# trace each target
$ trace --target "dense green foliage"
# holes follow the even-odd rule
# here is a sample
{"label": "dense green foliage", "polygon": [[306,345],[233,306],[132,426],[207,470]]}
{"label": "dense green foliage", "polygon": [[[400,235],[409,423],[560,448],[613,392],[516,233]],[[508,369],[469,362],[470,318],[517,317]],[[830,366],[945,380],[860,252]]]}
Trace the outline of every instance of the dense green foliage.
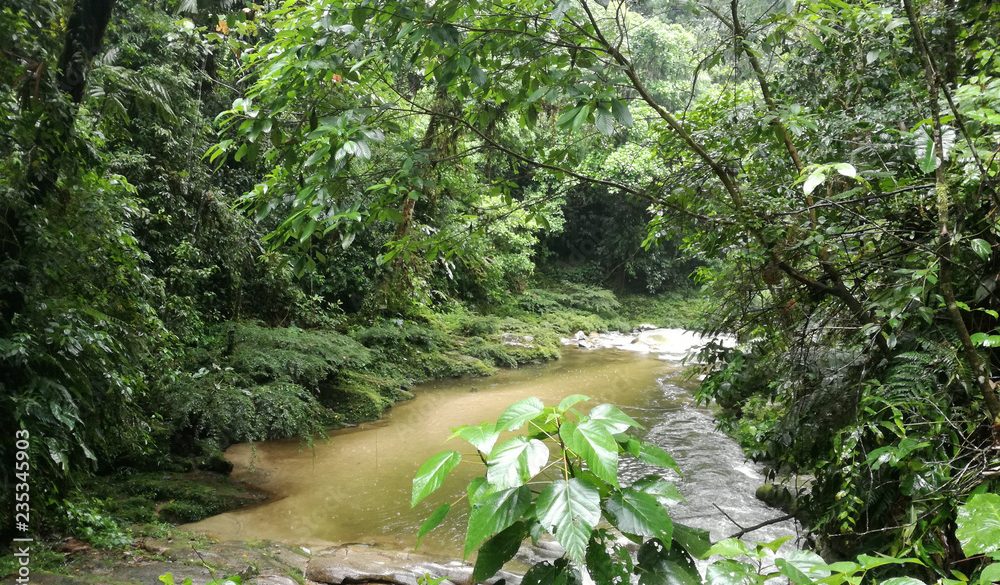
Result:
{"label": "dense green foliage", "polygon": [[[972,575],[987,559],[963,550],[959,504],[997,490],[1000,401],[996,391],[1000,144],[1000,6],[971,0],[678,2],[557,0],[400,2],[395,0],[231,1],[10,0],[0,8],[0,213],[0,428],[30,430],[33,489],[57,502],[83,473],[181,465],[211,458],[230,441],[319,435],[331,425],[377,417],[416,380],[475,374],[557,356],[558,334],[694,320],[667,302],[613,294],[688,291],[691,271],[707,290],[713,329],[737,334],[737,348],[708,347],[702,397],[722,406],[722,421],[754,456],[817,479],[799,507],[826,551],[839,555],[878,551],[921,559],[928,576]],[[14,446],[0,441],[0,487],[7,498]]]}
{"label": "dense green foliage", "polygon": [[[559,274],[536,283],[535,265],[549,254],[539,235],[561,229],[563,200],[529,212],[510,201],[539,189],[533,177],[507,168],[484,177],[482,170],[502,162],[484,151],[440,169],[440,201],[416,210],[411,227],[382,203],[392,187],[384,170],[419,163],[426,154],[411,140],[427,131],[419,116],[382,137],[394,141],[356,185],[360,200],[343,199],[337,205],[378,210],[336,232],[326,215],[311,238],[282,239],[295,215],[284,208],[265,217],[256,206],[255,183],[275,185],[296,168],[293,151],[316,144],[275,139],[284,118],[269,111],[265,147],[287,159],[237,155],[219,160],[219,125],[258,93],[256,69],[242,59],[262,53],[253,46],[279,38],[279,13],[265,17],[263,6],[188,2],[155,5],[47,0],[9,3],[0,9],[2,63],[0,95],[6,115],[0,121],[2,288],[0,292],[0,419],[3,427],[30,429],[32,474],[39,507],[69,495],[81,474],[126,468],[178,470],[212,457],[232,441],[318,436],[332,426],[377,417],[415,382],[437,377],[476,375],[558,356],[558,334],[628,327],[611,293],[584,283],[601,284],[600,277],[563,285]],[[393,260],[411,233],[431,234],[451,229],[461,251]],[[2,441],[3,531],[9,530],[12,443]],[[622,225],[637,235],[648,219],[641,212],[622,219]],[[299,79],[305,92],[316,89],[310,76]],[[311,181],[327,182],[327,175],[307,173]],[[246,126],[247,137],[264,130]]]}
{"label": "dense green foliage", "polygon": [[[471,581],[479,583],[491,578],[518,553],[521,542],[551,536],[563,547],[563,555],[554,561],[539,561],[525,572],[524,584],[580,584],[585,574],[597,585],[674,583],[718,585],[761,584],[774,580],[805,585],[857,584],[873,576],[886,585],[923,585],[923,580],[898,575],[906,565],[922,566],[920,559],[861,554],[854,560],[828,564],[816,553],[803,550],[785,551],[780,548],[790,537],[753,545],[733,537],[712,543],[707,532],[673,522],[668,509],[684,499],[677,487],[656,472],[623,485],[618,473],[621,457],[633,457],[653,470],[658,467],[681,471],[667,452],[636,437],[639,424],[616,406],[602,404],[585,413],[579,406],[590,398],[575,394],[548,408],[537,398],[524,399],[509,406],[497,420],[455,428],[452,437],[467,441],[485,467],[484,474],[473,479],[459,500],[467,500],[469,512],[464,554],[478,550]],[[999,494],[976,494],[959,508],[956,533],[966,555],[1000,555]],[[413,479],[412,506],[416,506],[440,488],[464,456],[455,450],[435,454],[420,467]],[[420,528],[420,537],[439,526],[457,502],[440,503]],[[995,563],[974,578],[956,572],[947,584],[991,583],[998,573]],[[713,561],[700,573],[696,559]]]}

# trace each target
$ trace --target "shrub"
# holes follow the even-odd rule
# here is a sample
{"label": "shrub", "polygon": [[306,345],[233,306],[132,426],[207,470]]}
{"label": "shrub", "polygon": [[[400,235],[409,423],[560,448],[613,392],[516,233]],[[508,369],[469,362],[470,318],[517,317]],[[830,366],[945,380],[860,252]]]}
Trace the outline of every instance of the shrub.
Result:
{"label": "shrub", "polygon": [[99,500],[91,498],[77,500],[69,499],[64,502],[62,507],[65,514],[62,528],[69,534],[92,545],[96,548],[112,548],[125,546],[131,543],[131,536],[126,528],[121,527],[115,519],[106,512],[104,503]]}

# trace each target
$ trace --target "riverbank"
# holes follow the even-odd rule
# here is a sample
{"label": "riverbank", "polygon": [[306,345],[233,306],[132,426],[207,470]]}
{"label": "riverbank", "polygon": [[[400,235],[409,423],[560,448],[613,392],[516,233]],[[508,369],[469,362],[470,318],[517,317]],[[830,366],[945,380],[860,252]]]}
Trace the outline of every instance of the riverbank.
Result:
{"label": "riverbank", "polygon": [[[101,574],[109,578],[97,582],[115,583],[115,562],[122,564],[123,575],[171,571],[176,576],[209,579],[204,558],[217,574],[244,572],[249,565],[270,578],[252,583],[285,583],[272,577],[305,578],[317,583],[341,583],[346,576],[366,575],[381,582],[409,584],[426,569],[437,575],[460,575],[469,568],[449,561],[461,546],[449,541],[449,532],[461,539],[462,526],[441,526],[445,533],[441,543],[425,542],[418,555],[412,552],[416,530],[427,510],[418,509],[407,519],[406,495],[414,468],[429,450],[439,450],[453,424],[491,418],[508,403],[530,394],[552,404],[567,392],[581,392],[593,396],[596,402],[613,401],[623,405],[648,431],[648,439],[672,451],[685,475],[671,478],[688,499],[670,512],[675,519],[696,528],[709,529],[717,540],[737,530],[728,519],[748,527],[776,513],[753,500],[753,489],[761,478],[754,465],[746,465],[737,446],[712,429],[711,412],[693,404],[692,382],[677,359],[667,352],[700,340],[686,331],[662,330],[588,337],[599,342],[620,342],[631,336],[625,351],[594,351],[569,347],[564,358],[553,364],[507,371],[488,380],[465,379],[421,386],[418,399],[393,410],[388,420],[337,433],[334,439],[304,451],[293,443],[272,442],[229,453],[239,478],[258,473],[257,481],[281,497],[264,505],[213,518],[216,522],[195,527],[219,537],[220,542],[175,531],[172,543],[146,539],[138,556],[95,563],[93,556],[83,555],[67,569],[74,575]],[[633,462],[622,461],[623,478],[647,472]],[[330,547],[330,542],[366,542],[350,547]],[[758,535],[768,541],[788,532]],[[148,555],[149,550],[163,550],[160,558]],[[377,536],[383,528],[388,531],[388,539]],[[649,345],[656,339],[672,344]],[[427,429],[423,434],[415,433],[415,427]],[[250,472],[251,451],[255,470]]]}
{"label": "riverbank", "polygon": [[[220,455],[229,443],[303,437],[306,443],[323,436],[328,428],[348,427],[381,417],[396,401],[408,399],[412,385],[432,379],[491,375],[504,368],[514,368],[559,358],[563,337],[635,327],[643,323],[694,327],[701,324],[703,301],[687,296],[617,298],[606,290],[568,285],[559,289],[530,289],[509,303],[482,313],[461,305],[411,318],[343,321],[325,329],[275,328],[258,323],[236,322],[220,324],[190,352],[194,356],[185,372],[177,373],[158,389],[167,405],[166,415],[151,418],[154,441],[147,460],[118,462],[116,473],[82,480],[66,496],[61,508],[42,516],[34,564],[38,570],[62,574],[88,570],[92,558],[128,564],[139,559],[159,560],[143,547],[150,543],[185,542],[200,550],[213,546],[204,538],[190,537],[174,526],[261,501],[267,494],[226,477],[232,466]],[[0,575],[11,569],[0,565]]]}

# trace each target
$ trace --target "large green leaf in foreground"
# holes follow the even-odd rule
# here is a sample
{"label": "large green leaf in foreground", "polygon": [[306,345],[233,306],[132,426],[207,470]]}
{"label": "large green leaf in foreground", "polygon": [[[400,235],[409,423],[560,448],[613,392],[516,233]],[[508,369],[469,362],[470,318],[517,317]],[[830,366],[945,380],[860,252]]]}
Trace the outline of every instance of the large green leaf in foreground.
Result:
{"label": "large green leaf in foreground", "polygon": [[956,536],[959,540],[966,555],[986,554],[1000,550],[1000,494],[983,493],[971,496],[964,505],[959,506],[958,512]]}
{"label": "large green leaf in foreground", "polygon": [[583,562],[588,541],[601,516],[600,505],[600,494],[595,487],[580,479],[574,478],[567,480],[557,480],[544,489],[538,497],[537,504],[538,517],[541,524],[554,535],[556,539],[563,547],[570,558],[578,562]]}

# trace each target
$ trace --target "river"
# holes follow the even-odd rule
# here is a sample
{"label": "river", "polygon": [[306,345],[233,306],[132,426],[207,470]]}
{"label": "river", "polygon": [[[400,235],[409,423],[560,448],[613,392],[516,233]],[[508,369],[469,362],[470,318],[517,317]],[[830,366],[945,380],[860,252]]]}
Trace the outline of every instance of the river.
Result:
{"label": "river", "polygon": [[[482,466],[459,439],[448,441],[451,427],[494,419],[512,402],[533,395],[552,405],[567,394],[581,393],[595,398],[593,403],[614,402],[646,427],[647,438],[671,452],[683,470],[683,477],[672,477],[687,500],[670,509],[675,520],[711,531],[715,540],[739,530],[733,521],[747,527],[783,514],[753,497],[762,479],[758,465],[746,461],[738,445],[716,429],[711,410],[695,405],[691,391],[696,383],[685,379],[680,362],[648,354],[610,349],[590,350],[566,348],[560,361],[505,371],[488,378],[447,380],[415,387],[416,398],[393,408],[384,419],[333,433],[309,447],[296,440],[234,445],[225,454],[235,464],[234,477],[267,490],[275,496],[263,504],[214,516],[185,527],[225,540],[265,539],[310,546],[338,543],[371,543],[397,549],[413,548],[418,526],[434,507],[461,494],[468,479],[482,472]],[[470,453],[440,491],[415,509],[409,507],[411,480],[422,460],[446,448]],[[456,512],[421,544],[420,550],[452,557],[460,556],[465,516]],[[793,522],[781,522],[752,533],[751,540],[768,540],[796,533]],[[645,474],[650,470],[623,461],[622,474],[627,478]]]}

